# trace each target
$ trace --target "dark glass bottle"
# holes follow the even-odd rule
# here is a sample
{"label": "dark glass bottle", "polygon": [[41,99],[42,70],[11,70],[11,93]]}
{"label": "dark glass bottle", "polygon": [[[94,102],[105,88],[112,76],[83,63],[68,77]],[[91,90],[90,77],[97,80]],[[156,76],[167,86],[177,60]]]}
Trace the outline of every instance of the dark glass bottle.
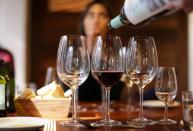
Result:
{"label": "dark glass bottle", "polygon": [[0,60],[0,117],[5,117],[7,113],[6,110],[6,83],[5,72],[5,68],[4,61],[2,60]]}
{"label": "dark glass bottle", "polygon": [[13,74],[10,63],[5,63],[5,77],[7,82],[6,85],[6,94],[7,102],[6,104],[7,108],[7,112],[11,113],[14,112],[15,112],[14,100],[15,94],[15,82]]}

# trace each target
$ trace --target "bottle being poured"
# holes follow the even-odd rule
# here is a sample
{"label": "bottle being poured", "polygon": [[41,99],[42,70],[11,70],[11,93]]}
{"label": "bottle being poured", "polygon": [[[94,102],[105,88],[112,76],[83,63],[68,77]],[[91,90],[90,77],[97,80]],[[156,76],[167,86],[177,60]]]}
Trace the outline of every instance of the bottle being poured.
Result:
{"label": "bottle being poured", "polygon": [[[119,15],[111,20],[109,23],[109,28],[112,29],[117,29],[123,26],[124,25],[128,25],[133,27],[137,27],[143,25],[148,22],[158,18],[158,17],[166,15],[169,15],[181,9],[183,4],[182,5],[182,0],[125,0],[124,4]],[[171,6],[174,5],[176,6]]]}

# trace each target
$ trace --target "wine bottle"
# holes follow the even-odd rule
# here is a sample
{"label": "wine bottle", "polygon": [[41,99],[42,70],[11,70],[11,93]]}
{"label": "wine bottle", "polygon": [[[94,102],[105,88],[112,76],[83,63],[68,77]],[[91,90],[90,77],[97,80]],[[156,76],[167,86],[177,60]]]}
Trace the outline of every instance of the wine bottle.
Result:
{"label": "wine bottle", "polygon": [[10,63],[5,63],[5,77],[7,82],[6,83],[6,92],[7,104],[6,102],[7,108],[7,112],[10,113],[15,112],[14,100],[15,94],[15,83],[13,74]]}
{"label": "wine bottle", "polygon": [[4,61],[2,60],[0,60],[0,117],[5,117],[6,115],[6,89],[5,84],[6,86],[6,80],[4,74]]}
{"label": "wine bottle", "polygon": [[[182,2],[182,0],[125,0],[125,2],[120,14],[116,17],[112,19],[109,23],[109,28],[112,29],[117,29],[123,26],[124,25],[128,25],[134,27],[142,25],[148,22],[158,18],[158,17],[171,14],[177,11],[181,8]],[[172,9],[168,9],[167,5],[171,2],[175,3],[176,7]]]}

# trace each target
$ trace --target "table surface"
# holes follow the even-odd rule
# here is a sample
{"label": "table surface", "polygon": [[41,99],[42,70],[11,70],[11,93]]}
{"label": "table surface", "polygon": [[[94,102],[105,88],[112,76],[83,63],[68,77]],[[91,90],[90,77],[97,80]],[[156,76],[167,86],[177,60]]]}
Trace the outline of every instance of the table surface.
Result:
{"label": "table surface", "polygon": [[[82,127],[65,127],[60,125],[60,121],[57,121],[57,126],[56,124],[57,130],[58,131],[86,131],[90,130],[97,131],[123,131],[179,131],[183,130],[179,127],[178,123],[173,125],[159,125],[157,124],[152,126],[148,126],[142,129],[133,129],[117,127],[105,127],[94,129],[90,129]],[[111,106],[111,109],[112,107],[110,115],[112,119],[124,122],[132,119],[138,117],[139,109],[132,108],[128,108],[123,104],[122,104],[117,103]],[[81,106],[81,112],[79,108],[79,110],[78,117],[90,121],[96,121],[101,119],[102,117],[101,112],[99,112],[99,105],[94,103],[82,103]],[[150,118],[154,120],[158,120],[162,118],[163,118],[164,112],[164,108],[144,108],[144,116],[148,118]],[[180,106],[177,107],[169,108],[168,113],[169,118],[173,119],[179,122],[182,118],[182,107]]]}
{"label": "table surface", "polygon": [[[83,127],[65,127],[60,124],[61,120],[56,120],[56,131],[90,131],[88,130],[97,131],[182,131],[182,129],[180,128],[178,123],[173,125],[158,125],[158,124],[151,126],[146,126],[145,128],[141,129],[137,129],[131,128],[133,129],[128,128],[118,127],[103,127],[95,129],[90,129]],[[123,122],[129,121],[133,119],[138,117],[139,111],[138,107],[127,106],[123,103],[113,103],[115,104],[111,104],[111,111],[110,115],[112,119]],[[78,110],[78,117],[85,120],[90,121],[97,121],[101,119],[102,119],[103,113],[101,113],[101,107],[99,103],[83,103],[79,104],[81,105],[79,109]],[[163,118],[164,112],[164,108],[145,108],[144,106],[144,115],[146,118],[150,118],[154,120],[158,120],[162,118]],[[181,105],[176,107],[168,108],[168,117],[179,122],[182,118],[182,107]],[[9,114],[9,116],[16,116],[15,112],[14,114]],[[41,131],[45,130],[42,127]]]}

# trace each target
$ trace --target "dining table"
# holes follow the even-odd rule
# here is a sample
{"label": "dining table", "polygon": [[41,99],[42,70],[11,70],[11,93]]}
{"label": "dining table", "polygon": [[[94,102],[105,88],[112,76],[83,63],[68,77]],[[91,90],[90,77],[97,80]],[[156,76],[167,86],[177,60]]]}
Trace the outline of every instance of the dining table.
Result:
{"label": "dining table", "polygon": [[[51,131],[182,131],[182,129],[179,125],[179,121],[183,118],[182,106],[180,103],[180,105],[173,107],[169,107],[168,110],[168,116],[169,118],[177,121],[177,123],[175,124],[170,125],[156,124],[142,128],[138,129],[129,127],[101,127],[93,129],[89,129],[89,128],[83,126],[79,127],[70,127],[61,125],[62,119],[56,119],[58,118],[53,119],[56,121],[55,129],[48,130]],[[119,121],[124,123],[138,117],[139,113],[139,107],[137,106],[130,105],[120,102],[113,102],[112,104],[111,102],[110,115],[111,119]],[[77,117],[78,117],[83,120],[90,122],[98,121],[104,118],[104,107],[102,104],[93,102],[80,102],[78,108],[77,106],[78,110]],[[156,121],[163,118],[164,114],[164,107],[144,107],[144,116],[151,119]],[[11,114],[8,115],[10,116],[17,116],[16,112]],[[70,118],[66,118],[63,120],[71,119],[71,114],[70,112],[69,117]],[[45,128],[41,128],[40,131],[45,131]]]}

